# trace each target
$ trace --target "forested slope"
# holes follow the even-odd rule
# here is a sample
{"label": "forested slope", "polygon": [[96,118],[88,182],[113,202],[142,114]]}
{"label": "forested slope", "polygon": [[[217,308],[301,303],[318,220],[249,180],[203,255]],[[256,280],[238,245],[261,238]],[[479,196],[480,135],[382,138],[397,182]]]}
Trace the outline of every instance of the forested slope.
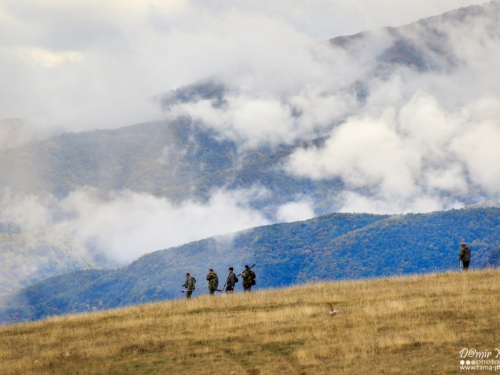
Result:
{"label": "forested slope", "polygon": [[185,272],[191,272],[198,280],[196,294],[207,293],[206,275],[208,268],[215,268],[223,285],[228,267],[233,266],[239,274],[245,264],[256,263],[257,288],[278,287],[313,281],[366,278],[458,269],[458,244],[465,240],[473,250],[472,268],[480,268],[487,264],[494,265],[500,242],[500,208],[481,208],[456,210],[426,214],[412,214],[393,217],[381,215],[355,214],[333,214],[301,222],[264,226],[235,234],[203,240],[145,255],[125,268],[113,271],[82,271],[52,278],[24,289],[8,301],[0,316],[2,320],[37,319],[50,315],[107,308],[180,297]]}

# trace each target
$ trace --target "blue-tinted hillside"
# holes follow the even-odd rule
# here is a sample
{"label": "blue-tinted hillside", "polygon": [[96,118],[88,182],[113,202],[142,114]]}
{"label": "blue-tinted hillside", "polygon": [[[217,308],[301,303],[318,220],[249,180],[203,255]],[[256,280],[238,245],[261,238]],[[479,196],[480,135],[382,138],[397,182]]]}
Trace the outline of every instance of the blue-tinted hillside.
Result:
{"label": "blue-tinted hillside", "polygon": [[7,302],[0,316],[2,321],[37,319],[52,315],[94,310],[180,297],[185,272],[190,272],[198,279],[196,295],[208,292],[205,278],[208,268],[215,268],[223,285],[228,267],[233,266],[239,273],[245,264],[256,263],[257,288],[279,287],[311,281],[365,278],[450,270],[458,270],[458,244],[466,240],[473,252],[472,269],[487,265],[497,265],[500,236],[500,208],[479,208],[420,214],[411,214],[394,217],[363,214],[333,214],[301,222],[264,226],[235,234],[203,240],[145,255],[125,268],[113,271],[83,271],[55,277],[22,290]]}

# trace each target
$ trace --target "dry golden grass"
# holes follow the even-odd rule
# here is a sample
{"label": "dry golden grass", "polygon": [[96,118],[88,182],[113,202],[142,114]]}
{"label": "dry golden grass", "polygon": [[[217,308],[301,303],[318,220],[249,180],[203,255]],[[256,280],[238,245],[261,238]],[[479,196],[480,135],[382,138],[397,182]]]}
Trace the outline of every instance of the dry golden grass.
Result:
{"label": "dry golden grass", "polygon": [[[500,346],[500,272],[490,270],[481,272],[451,273],[367,281],[326,283],[248,294],[239,293],[231,296],[205,297],[144,305],[98,313],[52,318],[44,321],[0,327],[0,374],[315,374],[459,374],[459,351],[464,347],[493,351]],[[330,316],[328,303],[333,303],[334,309],[341,309],[346,313]]]}

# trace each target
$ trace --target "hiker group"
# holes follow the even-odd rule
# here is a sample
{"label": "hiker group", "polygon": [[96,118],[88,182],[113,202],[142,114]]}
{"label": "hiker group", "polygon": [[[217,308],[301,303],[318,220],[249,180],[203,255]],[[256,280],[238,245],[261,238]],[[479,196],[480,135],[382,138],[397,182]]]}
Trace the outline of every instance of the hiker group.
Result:
{"label": "hiker group", "polygon": [[[229,273],[226,279],[223,289],[218,289],[219,283],[218,275],[210,268],[206,277],[208,283],[209,295],[214,296],[216,292],[220,292],[233,293],[236,285],[239,281],[237,276],[241,276],[243,280],[242,284],[245,292],[250,292],[253,285],[255,285],[256,274],[252,269],[255,265],[255,264],[250,267],[245,264],[245,270],[238,275],[235,274],[233,267],[229,267]],[[460,245],[459,262],[461,262],[463,271],[468,272],[471,256],[471,250],[463,241]],[[186,288],[185,294],[188,299],[190,299],[195,288],[196,279],[188,273],[186,273],[186,281],[182,286]]]}
{"label": "hiker group", "polygon": [[[219,280],[218,276],[213,269],[209,269],[206,279],[208,280],[209,295],[215,296],[215,292],[233,293],[236,285],[239,281],[238,277],[234,272],[234,268],[229,266],[229,273],[226,279],[223,289],[218,289],[219,284]],[[252,269],[255,265],[249,266],[245,264],[245,270],[241,272],[238,276],[241,276],[242,280],[242,284],[245,292],[251,292],[252,285],[255,285],[256,274]],[[192,293],[195,289],[196,279],[188,273],[186,273],[186,282],[182,286],[186,288],[185,294],[188,299],[191,298]]]}

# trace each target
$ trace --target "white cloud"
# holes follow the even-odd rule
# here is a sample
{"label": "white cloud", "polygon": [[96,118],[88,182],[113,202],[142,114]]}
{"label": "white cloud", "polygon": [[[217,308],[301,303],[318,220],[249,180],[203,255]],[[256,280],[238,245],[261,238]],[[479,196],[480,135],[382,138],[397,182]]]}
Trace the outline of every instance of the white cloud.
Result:
{"label": "white cloud", "polygon": [[[63,199],[57,199],[51,196],[39,197],[31,195],[27,196],[4,192],[0,201],[0,221],[15,224],[28,236],[49,239],[55,243],[60,239],[72,238],[75,253],[81,253],[83,248],[89,243],[112,260],[122,264],[127,263],[148,252],[176,246],[214,236],[230,234],[258,226],[270,224],[270,220],[259,210],[252,208],[252,204],[269,197],[270,192],[261,188],[253,188],[228,191],[224,190],[213,191],[208,201],[204,202],[189,200],[174,205],[168,199],[127,191],[110,192],[105,198],[100,191],[89,188],[76,190]],[[297,197],[296,201],[289,202],[276,208],[277,221],[294,221],[312,218],[314,214],[311,200],[305,197]]]}
{"label": "white cloud", "polygon": [[226,234],[269,223],[267,219],[258,211],[250,207],[250,203],[264,193],[255,188],[251,190],[221,191],[214,192],[207,204],[189,200],[179,205],[174,205],[166,199],[127,191],[113,193],[109,199],[101,200],[93,190],[82,190],[71,193],[67,198],[59,202],[60,207],[65,211],[73,214],[73,218],[56,224],[52,229],[72,232],[83,243],[91,239],[97,242],[102,250],[112,259],[122,262],[129,262],[147,252],[179,245],[196,240],[218,235]]}
{"label": "white cloud", "polygon": [[[325,150],[301,150],[292,157],[289,171],[316,179],[340,176],[351,189],[365,189],[382,201],[415,200],[418,196],[433,197],[440,192],[464,196],[473,185],[496,195],[499,178],[493,167],[500,156],[491,149],[497,140],[499,87],[500,75],[497,67],[500,56],[498,20],[492,13],[461,24],[436,24],[435,29],[449,44],[444,57],[429,48],[422,52],[441,70],[424,73],[405,68],[373,78],[376,56],[394,41],[386,31],[374,32],[345,51],[322,42],[328,38],[386,25],[396,25],[478,2],[458,0],[451,4],[445,0],[417,2],[388,0],[342,1],[257,1],[236,3],[223,0],[208,3],[199,0],[155,1],[145,3],[137,0],[99,2],[46,0],[36,2],[5,0],[0,3],[0,80],[4,89],[0,92],[0,118],[30,118],[45,127],[77,130],[119,126],[162,117],[160,110],[150,97],[209,76],[228,88],[225,106],[215,107],[208,101],[176,105],[164,116],[186,114],[219,131],[220,136],[236,140],[244,147],[288,143],[330,133]],[[422,49],[436,35],[425,35],[420,26],[405,29],[406,37]],[[357,100],[354,84],[364,80],[368,95],[364,104]],[[478,146],[486,136],[489,148]],[[456,62],[453,66],[448,63],[448,57]]]}
{"label": "white cloud", "polygon": [[371,197],[353,192],[345,192],[343,196],[343,205],[339,212],[354,213],[392,214],[396,214],[420,212],[430,212],[442,210],[445,205],[447,209],[458,209],[463,207],[463,204],[452,199],[447,199],[444,203],[442,198],[438,196],[425,195],[412,197],[408,199],[397,199],[389,200],[384,197],[380,198],[375,197]]}
{"label": "white cloud", "polygon": [[9,190],[5,190],[2,194],[0,202],[0,222],[12,223],[22,227],[25,232],[39,231],[52,225],[52,214],[51,209],[53,206],[53,199],[50,197],[41,198],[34,195],[21,196],[14,194]]}
{"label": "white cloud", "polygon": [[294,174],[319,179],[341,176],[351,189],[366,186],[379,186],[382,193],[388,196],[414,194],[416,189],[413,172],[420,164],[419,154],[406,146],[405,141],[398,136],[393,111],[387,110],[377,119],[364,117],[351,119],[333,131],[331,138],[327,140],[325,147],[320,149],[300,150],[291,156],[288,171]]}
{"label": "white cloud", "polygon": [[264,144],[274,146],[284,143],[289,144],[301,139],[310,139],[315,137],[331,127],[334,122],[344,117],[348,110],[356,107],[354,97],[348,94],[324,95],[313,92],[302,92],[284,102],[277,97],[265,96],[250,97],[244,94],[227,96],[225,106],[218,108],[213,106],[209,100],[204,100],[193,103],[183,103],[175,106],[168,111],[174,116],[186,115],[206,126],[216,130],[221,137],[237,141],[242,148],[254,148]]}
{"label": "white cloud", "polygon": [[[316,43],[327,38],[382,26],[410,22],[417,18],[440,13],[454,7],[477,3],[472,0],[457,0],[451,5],[444,0],[420,2],[402,1],[312,1],[244,2],[181,0],[143,2],[138,0],[77,1],[45,0],[34,2],[23,0],[3,0],[0,4],[0,77],[3,89],[0,95],[0,118],[27,118],[46,127],[73,130],[116,127],[158,118],[161,114],[149,100],[155,95],[197,80],[218,75],[248,91],[267,87],[266,93],[273,98],[276,89],[302,88],[324,81],[340,80],[356,71],[343,69],[339,64],[328,75],[318,68],[305,50],[312,48],[317,61],[327,61],[333,57],[325,48],[322,53]],[[242,72],[251,72],[252,79],[244,79]]]}
{"label": "white cloud", "polygon": [[300,199],[297,201],[289,202],[280,206],[277,211],[276,217],[279,222],[287,222],[300,221],[310,219],[314,217],[315,215],[311,200],[309,199]]}
{"label": "white cloud", "polygon": [[[352,117],[334,130],[323,148],[302,149],[292,155],[286,168],[292,174],[318,179],[341,177],[349,189],[369,189],[369,195],[362,201],[357,193],[354,199],[349,195],[343,210],[350,209],[359,211],[359,207],[364,206],[366,211],[381,211],[380,205],[384,202],[390,207],[398,207],[403,212],[411,208],[436,210],[452,207],[446,199],[438,199],[438,192],[464,197],[473,187],[485,190],[495,196],[500,193],[500,177],[497,166],[500,156],[497,145],[500,141],[500,122],[498,118],[485,116],[486,113],[495,114],[499,107],[497,98],[480,99],[466,107],[449,112],[439,106],[435,97],[418,92],[397,112],[388,108],[377,117],[373,108],[368,116]],[[369,203],[370,196],[375,200],[373,205]],[[412,202],[408,207],[408,199]],[[394,208],[388,211],[398,211]]]}
{"label": "white cloud", "polygon": [[476,184],[494,194],[500,194],[500,171],[498,167],[500,159],[500,149],[498,146],[500,143],[500,120],[480,123],[468,128],[464,133],[456,137],[452,142],[451,147],[467,168],[473,184]]}

